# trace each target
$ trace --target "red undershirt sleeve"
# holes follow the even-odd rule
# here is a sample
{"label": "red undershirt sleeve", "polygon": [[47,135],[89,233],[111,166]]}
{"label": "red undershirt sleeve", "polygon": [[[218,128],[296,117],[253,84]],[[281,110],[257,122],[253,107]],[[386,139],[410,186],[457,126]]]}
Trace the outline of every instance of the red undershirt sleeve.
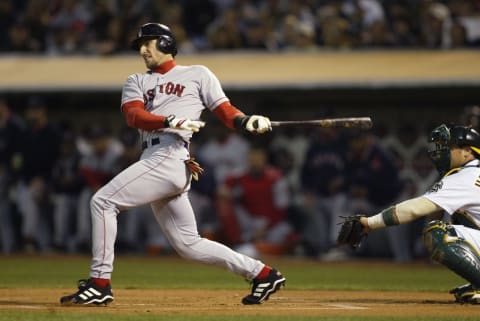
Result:
{"label": "red undershirt sleeve", "polygon": [[235,129],[234,120],[236,118],[240,116],[241,117],[245,116],[245,114],[232,105],[228,101],[221,104],[213,110],[213,112],[228,128]]}
{"label": "red undershirt sleeve", "polygon": [[143,102],[139,101],[132,101],[126,103],[122,105],[122,110],[125,116],[128,126],[148,131],[152,131],[163,128],[165,127],[165,123],[166,117],[152,114],[145,110]]}

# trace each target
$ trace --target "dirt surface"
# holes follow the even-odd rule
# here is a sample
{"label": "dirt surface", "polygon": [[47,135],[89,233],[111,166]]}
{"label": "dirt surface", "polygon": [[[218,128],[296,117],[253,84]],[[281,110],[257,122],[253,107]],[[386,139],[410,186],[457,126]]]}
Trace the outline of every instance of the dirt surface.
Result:
{"label": "dirt surface", "polygon": [[123,314],[136,314],[140,313],[165,314],[250,315],[282,315],[301,316],[305,315],[338,316],[363,315],[384,316],[471,316],[479,311],[480,306],[454,304],[451,294],[446,293],[430,292],[379,292],[357,291],[301,291],[284,289],[272,296],[270,300],[260,305],[252,306],[243,306],[240,301],[245,292],[237,290],[193,290],[177,289],[173,290],[151,289],[118,289],[114,290],[115,302],[106,307],[91,307],[61,306],[58,302],[60,296],[69,294],[69,290],[55,289],[0,289],[0,310],[8,310],[48,311],[53,312],[70,311],[92,313]]}

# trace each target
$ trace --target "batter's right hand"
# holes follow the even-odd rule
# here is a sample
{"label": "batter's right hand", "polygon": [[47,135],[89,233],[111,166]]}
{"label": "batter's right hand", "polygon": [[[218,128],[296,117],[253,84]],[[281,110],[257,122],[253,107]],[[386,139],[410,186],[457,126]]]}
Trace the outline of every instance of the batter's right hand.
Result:
{"label": "batter's right hand", "polygon": [[205,126],[205,122],[201,121],[192,120],[185,118],[177,118],[173,115],[171,115],[167,118],[167,122],[168,127],[172,128],[185,130],[189,130],[193,132],[198,132],[199,130]]}
{"label": "batter's right hand", "polygon": [[271,124],[269,118],[264,116],[256,115],[251,115],[250,117],[249,115],[245,125],[245,129],[250,132],[253,133],[257,134],[261,134],[272,130]]}

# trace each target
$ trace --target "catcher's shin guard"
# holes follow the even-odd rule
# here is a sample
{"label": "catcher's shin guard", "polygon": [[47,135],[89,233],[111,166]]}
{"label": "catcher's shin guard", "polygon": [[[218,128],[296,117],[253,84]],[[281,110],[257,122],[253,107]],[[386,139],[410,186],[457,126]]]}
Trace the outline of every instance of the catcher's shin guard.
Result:
{"label": "catcher's shin guard", "polygon": [[455,230],[452,226],[441,221],[431,221],[423,231],[423,240],[426,247],[430,253],[432,259],[444,265],[451,270],[471,283],[476,289],[480,288],[480,255],[475,247],[465,240],[456,236]]}

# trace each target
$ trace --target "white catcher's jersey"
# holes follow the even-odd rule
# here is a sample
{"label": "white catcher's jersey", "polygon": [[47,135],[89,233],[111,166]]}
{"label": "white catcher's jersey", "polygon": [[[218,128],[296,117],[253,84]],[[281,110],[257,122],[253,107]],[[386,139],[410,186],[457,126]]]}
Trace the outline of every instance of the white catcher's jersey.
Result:
{"label": "white catcher's jersey", "polygon": [[[211,111],[224,102],[228,101],[218,79],[207,67],[199,65],[187,66],[177,65],[164,74],[155,72],[137,73],[129,76],[123,88],[122,94],[121,105],[133,101],[143,101],[146,110],[155,115],[164,116],[174,115],[178,118],[187,118],[193,120],[199,120],[202,111],[207,107]],[[157,136],[163,132],[174,133],[182,137],[184,141],[188,142],[192,135],[191,131],[167,128],[152,132],[140,130],[141,140],[147,140]]]}
{"label": "white catcher's jersey", "polygon": [[457,211],[464,211],[470,218],[474,219],[476,224],[480,226],[480,160],[472,160],[453,173],[444,177],[438,182],[427,192],[423,196],[436,204],[445,210],[450,216]]}

